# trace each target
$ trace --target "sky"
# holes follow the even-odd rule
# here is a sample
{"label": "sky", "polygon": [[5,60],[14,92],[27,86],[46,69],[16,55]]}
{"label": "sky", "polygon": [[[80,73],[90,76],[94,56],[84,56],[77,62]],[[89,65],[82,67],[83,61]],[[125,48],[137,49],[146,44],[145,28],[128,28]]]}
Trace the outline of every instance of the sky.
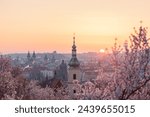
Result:
{"label": "sky", "polygon": [[149,12],[150,6],[150,0],[0,0],[0,53],[15,53],[31,51],[42,52],[53,52],[55,49],[57,52],[66,53],[71,52],[72,41],[73,33],[77,34],[76,35],[76,41],[78,52],[99,52],[99,50],[112,47],[114,42],[114,38],[118,38],[118,42],[121,46],[124,42],[124,40],[129,40],[129,35],[134,32],[133,27],[139,28],[140,24],[140,20],[142,20],[145,27],[150,27],[150,16]]}

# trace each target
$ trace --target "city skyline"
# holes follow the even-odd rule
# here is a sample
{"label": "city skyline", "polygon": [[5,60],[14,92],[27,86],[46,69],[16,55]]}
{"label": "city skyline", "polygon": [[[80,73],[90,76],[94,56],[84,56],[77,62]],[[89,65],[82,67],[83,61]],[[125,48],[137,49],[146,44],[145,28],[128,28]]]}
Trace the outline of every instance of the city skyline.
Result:
{"label": "city skyline", "polygon": [[44,1],[38,0],[25,0],[27,1],[19,0],[13,0],[15,1],[7,0],[0,0],[0,16],[1,20],[0,25],[0,41],[1,39],[0,46],[1,46],[0,53],[25,53],[29,51],[44,52],[52,52],[56,50],[61,53],[71,53],[72,39],[74,31],[76,34],[76,41],[78,49],[78,53],[87,52],[98,52],[106,48],[112,48],[115,38],[118,38],[119,45],[122,45],[125,40],[129,39],[130,33],[134,32],[133,27],[139,28],[141,19],[143,22],[143,26],[150,27],[148,9],[150,6],[150,2],[147,0],[140,1],[132,0],[133,1],[128,0],[124,1],[116,0],[75,0],[63,0],[59,1],[45,0]]}

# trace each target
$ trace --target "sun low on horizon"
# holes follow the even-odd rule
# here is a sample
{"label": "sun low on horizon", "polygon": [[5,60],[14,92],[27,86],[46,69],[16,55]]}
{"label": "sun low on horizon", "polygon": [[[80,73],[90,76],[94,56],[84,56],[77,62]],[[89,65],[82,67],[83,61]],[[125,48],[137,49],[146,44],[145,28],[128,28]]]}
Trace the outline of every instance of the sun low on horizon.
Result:
{"label": "sun low on horizon", "polygon": [[145,27],[150,27],[150,16],[148,11],[150,7],[150,1],[148,0],[113,0],[0,0],[0,53],[7,53],[26,52],[30,51],[43,52],[50,52],[57,51],[63,53],[70,53],[72,44],[73,33],[76,32],[76,43],[78,52],[105,52],[105,48],[112,48],[115,38],[119,38],[118,39],[119,44],[123,44],[125,39],[126,41],[132,32],[134,32],[133,27],[139,28],[140,24],[140,20],[142,20]]}

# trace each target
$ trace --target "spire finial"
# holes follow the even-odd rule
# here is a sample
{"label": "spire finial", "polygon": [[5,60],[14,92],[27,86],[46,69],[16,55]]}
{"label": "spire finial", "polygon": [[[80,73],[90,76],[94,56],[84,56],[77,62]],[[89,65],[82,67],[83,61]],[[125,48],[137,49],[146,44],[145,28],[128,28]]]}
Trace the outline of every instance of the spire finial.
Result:
{"label": "spire finial", "polygon": [[73,33],[73,45],[75,45],[75,33]]}
{"label": "spire finial", "polygon": [[143,22],[144,21],[140,20],[140,26],[142,26]]}

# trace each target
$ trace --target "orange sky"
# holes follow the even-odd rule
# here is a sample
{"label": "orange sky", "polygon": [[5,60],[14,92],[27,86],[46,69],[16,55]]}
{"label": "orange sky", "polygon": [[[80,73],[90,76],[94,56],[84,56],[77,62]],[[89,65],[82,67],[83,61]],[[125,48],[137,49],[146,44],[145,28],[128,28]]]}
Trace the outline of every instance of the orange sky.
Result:
{"label": "orange sky", "polygon": [[0,0],[0,52],[3,53],[26,52],[29,50],[32,51],[34,50],[38,52],[51,52],[55,50],[59,52],[71,52],[72,38],[74,31],[76,34],[78,50],[80,52],[94,51],[97,52],[102,48],[110,48],[113,44],[115,36],[117,37],[121,45],[129,36],[133,31],[133,27],[139,27],[140,23],[138,22],[143,19],[143,25],[149,27],[150,27],[150,13],[149,15],[150,1],[148,0]]}

